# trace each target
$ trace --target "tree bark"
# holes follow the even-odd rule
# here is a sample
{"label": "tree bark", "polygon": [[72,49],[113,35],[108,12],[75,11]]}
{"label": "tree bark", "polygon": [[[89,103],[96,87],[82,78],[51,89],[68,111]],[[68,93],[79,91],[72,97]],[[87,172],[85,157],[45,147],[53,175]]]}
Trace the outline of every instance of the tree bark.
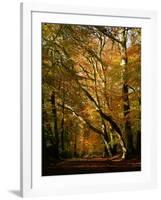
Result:
{"label": "tree bark", "polygon": [[121,35],[121,41],[122,41],[120,45],[121,55],[121,61],[120,65],[122,66],[123,78],[122,94],[123,98],[123,107],[124,119],[125,123],[124,128],[125,132],[124,130],[125,141],[128,155],[129,154],[132,154],[134,149],[133,146],[133,141],[131,125],[130,114],[130,105],[128,93],[128,64],[127,49],[126,45],[127,41],[127,29],[126,31],[124,27],[123,33]]}
{"label": "tree bark", "polygon": [[62,106],[62,114],[61,127],[61,141],[62,153],[64,150],[64,116],[65,112],[63,111],[65,111],[64,106],[65,101],[64,98],[64,94],[63,92]]}
{"label": "tree bark", "polygon": [[108,152],[108,154],[111,158],[112,156],[112,152],[111,154],[110,146],[108,142],[109,140],[107,135],[102,135],[102,138],[105,145],[105,155],[106,157],[106,152]]}
{"label": "tree bark", "polygon": [[74,157],[77,157],[77,134],[74,134]]}
{"label": "tree bark", "polygon": [[[105,35],[110,38],[115,42],[119,44],[121,52],[121,63],[123,74],[123,85],[122,89],[123,99],[123,109],[125,124],[125,135],[124,133],[125,142],[127,150],[127,153],[130,154],[133,152],[133,142],[131,126],[130,115],[130,104],[128,94],[128,88],[127,77],[128,75],[127,70],[128,64],[127,49],[126,45],[127,41],[127,36],[128,30],[125,28],[123,28],[122,33],[118,34],[121,36],[119,38],[115,37],[115,35],[109,30],[108,29],[97,26],[94,27]],[[120,132],[117,126],[112,122],[113,126],[116,131],[116,129],[118,130],[117,133],[119,133]],[[118,136],[120,137],[121,135],[119,134]],[[107,118],[109,118],[108,116]],[[123,139],[122,141],[124,141]]]}
{"label": "tree bark", "polygon": [[124,139],[122,136],[122,134],[121,130],[117,124],[113,119],[113,118],[102,111],[99,107],[97,103],[93,97],[91,95],[85,88],[81,86],[79,82],[78,82],[80,86],[80,87],[84,92],[89,99],[95,106],[97,111],[101,116],[104,119],[109,122],[111,126],[113,129],[114,131],[115,129],[118,139],[119,139],[122,150],[122,158],[124,159],[126,155],[126,148],[125,144]]}
{"label": "tree bark", "polygon": [[53,116],[54,129],[55,139],[55,152],[57,156],[58,159],[59,157],[59,136],[57,122],[57,114],[56,99],[55,93],[53,90],[51,97],[52,108]]}

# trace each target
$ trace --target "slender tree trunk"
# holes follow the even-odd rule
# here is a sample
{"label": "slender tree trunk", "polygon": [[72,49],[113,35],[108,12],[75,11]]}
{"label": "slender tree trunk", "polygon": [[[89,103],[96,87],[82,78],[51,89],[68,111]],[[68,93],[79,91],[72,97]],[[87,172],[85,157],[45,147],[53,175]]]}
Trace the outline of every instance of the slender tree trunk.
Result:
{"label": "slender tree trunk", "polygon": [[108,152],[108,154],[111,158],[112,156],[112,155],[109,144],[109,139],[107,135],[105,134],[106,135],[102,135],[102,138],[105,145],[105,157]]}
{"label": "slender tree trunk", "polygon": [[[136,153],[139,158],[141,158],[141,129],[140,131],[141,127],[141,123],[139,125],[139,131],[138,129],[137,134],[136,149]],[[141,122],[141,98],[140,97],[138,98],[139,108],[140,108],[139,111],[139,121]]]}
{"label": "slender tree trunk", "polygon": [[42,98],[42,123],[43,121],[42,126],[42,153],[43,167],[44,170],[45,165],[47,161],[47,148],[46,144],[45,129],[45,121],[46,111],[44,109],[44,98]]}
{"label": "slender tree trunk", "polygon": [[62,114],[61,127],[61,141],[62,153],[64,150],[64,110],[65,112],[64,105],[64,95],[63,93],[62,107]]}
{"label": "slender tree trunk", "polygon": [[74,134],[74,157],[78,156],[77,155],[77,134]]}
{"label": "slender tree trunk", "polygon": [[102,131],[103,133],[102,138],[105,145],[105,157],[107,155],[111,157],[112,157],[112,155],[109,143],[110,141],[109,135],[107,129],[105,122],[101,115],[100,115],[102,122]]}
{"label": "slender tree trunk", "polygon": [[57,122],[57,114],[56,99],[55,93],[53,90],[51,97],[52,108],[53,116],[54,127],[55,141],[55,152],[57,156],[58,159],[59,157],[59,136]]}
{"label": "slender tree trunk", "polygon": [[45,110],[44,107],[44,98],[42,98],[42,123],[43,121],[42,126],[42,172],[43,176],[45,173],[45,169],[47,164],[48,164],[49,160],[47,150],[47,143],[45,133],[45,116],[47,115]]}

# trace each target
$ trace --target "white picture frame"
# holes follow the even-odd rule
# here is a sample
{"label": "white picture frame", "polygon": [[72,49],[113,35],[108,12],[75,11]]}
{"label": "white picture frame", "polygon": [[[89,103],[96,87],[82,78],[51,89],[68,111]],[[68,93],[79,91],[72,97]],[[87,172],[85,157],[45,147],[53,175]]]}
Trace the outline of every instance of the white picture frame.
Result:
{"label": "white picture frame", "polygon": [[[56,195],[65,194],[73,194],[111,191],[148,189],[156,187],[156,141],[155,110],[151,107],[156,93],[155,86],[155,77],[156,65],[155,61],[156,37],[155,33],[156,27],[156,13],[152,11],[121,10],[97,7],[84,7],[61,5],[36,4],[22,3],[21,6],[21,188],[21,195],[25,197],[30,196]],[[139,172],[113,173],[94,174],[59,176],[42,177],[41,173],[41,101],[40,90],[41,92],[41,35],[40,24],[43,22],[52,22],[56,23],[110,25],[114,25],[123,26],[127,25],[141,27],[142,29],[142,130],[143,134],[142,139],[142,170]]]}

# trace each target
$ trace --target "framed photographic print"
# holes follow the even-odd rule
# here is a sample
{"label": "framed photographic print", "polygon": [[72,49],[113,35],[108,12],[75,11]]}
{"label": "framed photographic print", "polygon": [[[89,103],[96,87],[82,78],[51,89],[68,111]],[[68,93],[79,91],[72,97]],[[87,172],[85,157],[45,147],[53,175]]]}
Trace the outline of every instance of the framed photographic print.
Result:
{"label": "framed photographic print", "polygon": [[155,27],[156,17],[154,12],[148,11],[119,10],[103,8],[73,7],[58,5],[28,4],[21,4],[21,192],[22,196],[54,195],[112,191],[134,189],[153,188],[156,183],[156,135],[154,114],[155,110],[152,105],[155,94]]}

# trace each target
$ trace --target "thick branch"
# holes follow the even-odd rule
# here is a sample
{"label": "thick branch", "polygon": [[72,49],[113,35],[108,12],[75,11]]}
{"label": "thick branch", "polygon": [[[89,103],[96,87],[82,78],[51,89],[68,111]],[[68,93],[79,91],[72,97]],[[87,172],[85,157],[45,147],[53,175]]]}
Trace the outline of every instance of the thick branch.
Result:
{"label": "thick branch", "polygon": [[103,27],[99,26],[95,26],[96,29],[105,35],[110,38],[114,41],[119,43],[122,44],[122,42],[118,39],[109,31],[106,31],[108,30]]}
{"label": "thick branch", "polygon": [[101,111],[103,110],[98,110],[98,111],[102,117],[108,121],[111,125],[113,129],[121,135],[122,135],[121,129],[119,127],[116,123],[112,118],[112,117],[108,115],[103,112]]}
{"label": "thick branch", "polygon": [[[97,133],[101,135],[103,135],[102,131],[93,126],[87,119],[85,119],[76,112],[72,109],[74,108],[69,107],[71,106],[65,105],[64,104],[64,108],[70,111],[81,121],[85,124],[92,130]],[[60,105],[59,103],[58,105],[62,107],[61,103]]]}

